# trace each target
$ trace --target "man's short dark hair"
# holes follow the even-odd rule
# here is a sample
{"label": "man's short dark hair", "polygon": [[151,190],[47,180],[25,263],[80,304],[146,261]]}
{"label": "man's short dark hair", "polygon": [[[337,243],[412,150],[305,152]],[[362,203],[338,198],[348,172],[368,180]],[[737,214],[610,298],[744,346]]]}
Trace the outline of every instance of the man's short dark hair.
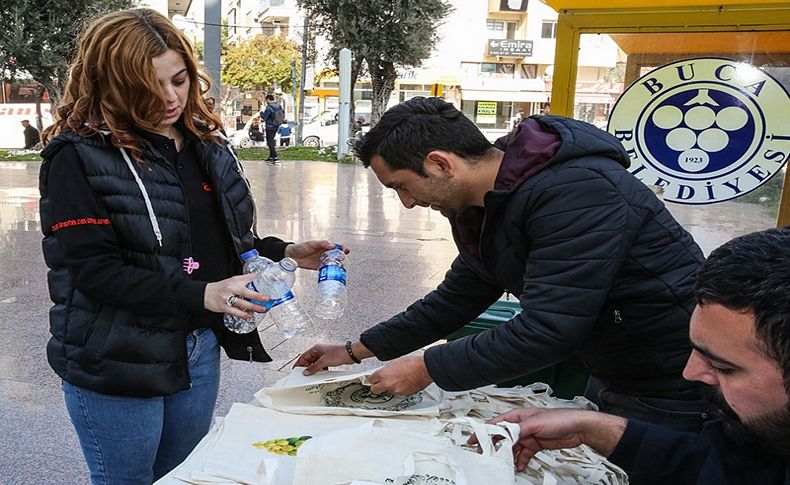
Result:
{"label": "man's short dark hair", "polygon": [[415,97],[391,108],[384,113],[379,121],[373,128],[354,144],[353,150],[365,167],[369,166],[372,158],[377,155],[382,157],[391,170],[408,169],[426,177],[423,161],[431,150],[441,150],[451,152],[466,159],[477,160],[484,156],[493,146],[485,137],[470,119],[452,105],[438,98]]}
{"label": "man's short dark hair", "polygon": [[275,100],[275,97],[273,95],[269,94],[268,93],[265,97],[266,100],[273,101]]}
{"label": "man's short dark hair", "polygon": [[28,123],[29,125],[29,120],[25,119],[26,120],[22,120],[21,123]]}
{"label": "man's short dark hair", "polygon": [[713,251],[698,272],[695,291],[698,304],[717,303],[733,311],[748,312],[754,314],[756,333],[764,348],[768,357],[773,359],[782,371],[786,391],[790,394],[790,226],[756,232],[735,238]]}

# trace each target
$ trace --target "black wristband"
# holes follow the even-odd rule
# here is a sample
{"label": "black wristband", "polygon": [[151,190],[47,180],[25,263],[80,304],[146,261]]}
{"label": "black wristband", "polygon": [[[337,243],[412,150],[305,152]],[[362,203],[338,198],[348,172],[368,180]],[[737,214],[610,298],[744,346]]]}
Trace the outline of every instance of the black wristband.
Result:
{"label": "black wristband", "polygon": [[353,352],[352,347],[352,342],[348,339],[345,344],[345,347],[348,354],[352,360],[355,364],[361,364],[361,360],[357,358]]}

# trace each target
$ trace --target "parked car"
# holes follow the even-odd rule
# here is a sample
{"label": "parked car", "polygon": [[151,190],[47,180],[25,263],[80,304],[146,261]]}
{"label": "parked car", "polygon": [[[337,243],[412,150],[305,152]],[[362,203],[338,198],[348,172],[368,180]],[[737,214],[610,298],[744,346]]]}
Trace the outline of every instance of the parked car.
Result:
{"label": "parked car", "polygon": [[[337,111],[325,111],[305,122],[302,134],[303,146],[316,147],[337,145],[338,133]],[[234,147],[249,148],[254,146],[249,136],[249,131],[254,119],[259,118],[260,113],[256,113],[247,121],[243,128],[229,135],[229,139]],[[370,113],[361,112],[356,114],[356,118],[364,118],[365,120],[362,125],[363,132],[367,131],[369,127]],[[291,123],[293,129],[292,140],[296,137],[295,125]],[[265,146],[265,142],[258,142],[255,146]],[[276,140],[280,137],[277,134]]]}

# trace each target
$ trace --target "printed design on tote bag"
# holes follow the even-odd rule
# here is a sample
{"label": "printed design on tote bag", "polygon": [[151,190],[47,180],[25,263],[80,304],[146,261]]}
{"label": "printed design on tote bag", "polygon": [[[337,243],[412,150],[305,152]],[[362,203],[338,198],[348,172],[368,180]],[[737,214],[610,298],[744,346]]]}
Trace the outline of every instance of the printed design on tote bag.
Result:
{"label": "printed design on tote bag", "polygon": [[303,436],[299,437],[294,437],[274,439],[263,442],[258,442],[252,443],[252,446],[259,449],[265,449],[271,453],[278,455],[296,456],[299,447],[306,441],[312,438],[312,436]]}
{"label": "printed design on tote bag", "polygon": [[344,385],[333,390],[327,391],[322,398],[322,405],[329,407],[341,407],[356,408],[372,410],[401,411],[417,405],[423,401],[423,393],[421,392],[406,396],[395,396],[387,393],[377,394],[370,391],[370,387],[358,382],[355,382]]}

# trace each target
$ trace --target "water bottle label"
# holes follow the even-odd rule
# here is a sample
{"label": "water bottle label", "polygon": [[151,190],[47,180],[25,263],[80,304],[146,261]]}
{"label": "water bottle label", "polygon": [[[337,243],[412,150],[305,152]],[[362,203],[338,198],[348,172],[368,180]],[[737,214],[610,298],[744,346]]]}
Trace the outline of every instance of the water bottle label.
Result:
{"label": "water bottle label", "polygon": [[285,294],[282,298],[274,300],[270,300],[266,302],[260,304],[266,307],[267,311],[274,307],[294,298],[294,294],[290,291]]}
{"label": "water bottle label", "polygon": [[[262,302],[257,300],[251,300],[253,299],[249,300],[249,301],[255,304],[263,306],[269,308],[266,302]],[[255,282],[251,282],[247,284],[247,288],[253,291],[258,291],[254,283]]]}
{"label": "water bottle label", "polygon": [[320,283],[324,281],[331,280],[338,281],[345,285],[346,285],[346,271],[343,267],[336,265],[327,265],[321,267],[318,272],[318,282]]}

